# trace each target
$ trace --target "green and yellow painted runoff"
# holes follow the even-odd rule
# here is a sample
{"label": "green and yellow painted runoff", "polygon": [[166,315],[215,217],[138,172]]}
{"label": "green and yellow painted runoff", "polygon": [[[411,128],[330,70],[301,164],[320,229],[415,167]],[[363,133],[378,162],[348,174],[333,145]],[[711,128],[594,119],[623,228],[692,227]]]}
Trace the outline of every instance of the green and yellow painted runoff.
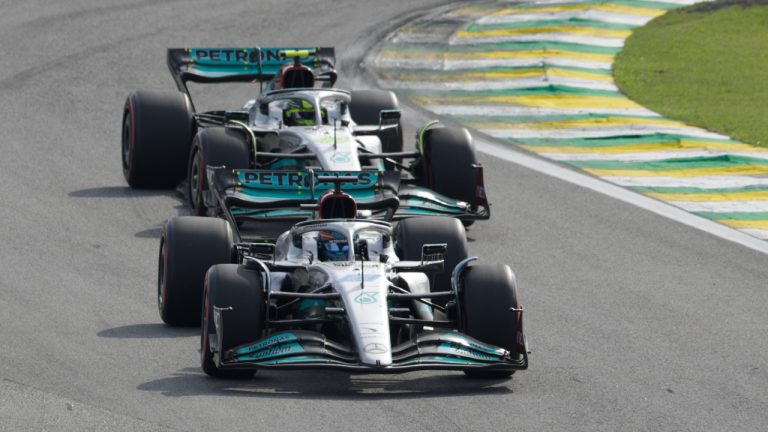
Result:
{"label": "green and yellow painted runoff", "polygon": [[[768,52],[761,45],[768,36],[768,0],[749,0],[766,6],[729,6],[735,0],[722,0],[680,9],[699,0],[566,0],[559,2],[533,0],[523,3],[501,2],[488,6],[459,8],[450,13],[472,17],[469,24],[451,31],[439,17],[433,18],[447,37],[440,41],[429,35],[430,21],[408,24],[405,37],[390,39],[373,62],[379,79],[410,100],[440,114],[513,144],[756,236],[768,240],[768,147],[754,146],[693,125],[703,125],[754,144],[768,143],[768,84],[755,82],[768,61]],[[730,124],[699,122],[708,115],[741,120]],[[614,83],[611,70],[616,59],[619,84],[632,97],[627,97]],[[690,115],[678,115],[677,107],[687,106]]]}

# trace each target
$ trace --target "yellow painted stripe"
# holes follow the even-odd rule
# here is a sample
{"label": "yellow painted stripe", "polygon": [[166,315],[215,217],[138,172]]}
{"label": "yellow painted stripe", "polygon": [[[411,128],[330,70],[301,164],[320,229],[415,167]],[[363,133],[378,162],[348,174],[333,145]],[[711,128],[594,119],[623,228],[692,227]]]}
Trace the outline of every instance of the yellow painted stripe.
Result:
{"label": "yellow painted stripe", "polygon": [[768,229],[768,220],[733,220],[728,219],[724,220],[717,220],[717,222],[734,228],[745,229]]}
{"label": "yellow painted stripe", "polygon": [[530,34],[553,33],[562,33],[587,36],[609,38],[617,38],[622,39],[626,38],[631,34],[631,30],[623,30],[609,29],[581,26],[571,26],[562,25],[558,26],[546,26],[519,28],[486,30],[482,31],[459,31],[456,38],[463,39],[468,39],[510,36]]}
{"label": "yellow painted stripe", "polygon": [[[640,109],[644,107],[624,97],[592,96],[570,95],[537,95],[535,96],[521,96],[515,97],[509,102],[532,107],[573,109],[580,108],[629,108]],[[499,103],[505,103],[504,98],[500,97]]]}
{"label": "yellow painted stripe", "polygon": [[558,68],[552,68],[547,70],[548,75],[557,77],[574,78],[584,79],[593,81],[608,82],[613,82],[613,78],[611,75],[599,74],[592,73]]}
{"label": "yellow painted stripe", "polygon": [[650,144],[626,145],[594,147],[554,146],[522,146],[525,148],[532,151],[540,153],[560,153],[583,154],[618,154],[686,150],[700,150],[733,151],[768,152],[768,148],[753,147],[745,144],[709,142],[703,141],[682,141],[677,142]]}
{"label": "yellow painted stripe", "polygon": [[666,10],[611,4],[597,4],[587,3],[589,4],[557,6],[547,6],[526,8],[514,7],[504,8],[492,15],[496,16],[555,12],[574,11],[587,10],[587,9],[628,14],[633,15],[649,17],[655,17],[664,14]]}
{"label": "yellow painted stripe", "polygon": [[534,96],[485,96],[481,97],[475,96],[443,97],[419,96],[411,98],[414,103],[425,105],[444,104],[458,105],[463,104],[469,105],[496,104],[502,104],[544,108],[580,109],[607,108],[611,109],[622,108],[639,109],[643,107],[628,99],[619,97],[543,94]]}
{"label": "yellow painted stripe", "polygon": [[494,59],[521,59],[545,57],[550,58],[565,58],[577,60],[602,62],[609,63],[613,62],[615,56],[611,54],[604,54],[588,53],[575,51],[543,49],[533,50],[480,51],[456,52],[432,51],[404,51],[389,49],[381,51],[380,58],[398,59],[441,60],[471,60]]}
{"label": "yellow painted stripe", "polygon": [[710,202],[750,201],[768,200],[768,191],[753,191],[750,192],[710,193],[712,194],[702,193],[687,194],[677,193],[647,193],[648,196],[666,201]]}
{"label": "yellow painted stripe", "polygon": [[671,120],[663,119],[618,118],[612,117],[607,118],[583,119],[546,122],[527,122],[523,123],[497,122],[483,122],[471,123],[474,128],[481,129],[532,129],[549,130],[579,128],[587,128],[598,129],[602,127],[609,127],[639,125],[655,125],[663,127],[671,126],[676,127],[689,127],[683,123]]}
{"label": "yellow painted stripe", "polygon": [[600,82],[613,82],[612,76],[605,74],[601,74],[555,68],[545,70],[538,68],[534,69],[523,69],[503,71],[469,72],[445,75],[429,75],[409,73],[382,73],[388,79],[393,79],[401,81],[423,81],[426,79],[432,82],[452,82],[494,80],[500,81],[545,76],[553,77],[574,78]]}
{"label": "yellow painted stripe", "polygon": [[607,177],[619,176],[622,177],[669,177],[682,178],[706,176],[737,175],[763,175],[768,174],[768,166],[758,165],[738,165],[740,166],[707,168],[700,168],[681,170],[626,170],[604,169],[586,169],[584,170],[596,176]]}
{"label": "yellow painted stripe", "polygon": [[442,104],[464,104],[468,105],[489,104],[507,104],[532,107],[545,108],[580,109],[604,108],[613,109],[621,108],[642,109],[640,105],[626,98],[619,97],[570,95],[544,94],[532,96],[486,96],[480,97],[476,96],[442,97],[420,96],[412,98],[414,103],[425,105]]}

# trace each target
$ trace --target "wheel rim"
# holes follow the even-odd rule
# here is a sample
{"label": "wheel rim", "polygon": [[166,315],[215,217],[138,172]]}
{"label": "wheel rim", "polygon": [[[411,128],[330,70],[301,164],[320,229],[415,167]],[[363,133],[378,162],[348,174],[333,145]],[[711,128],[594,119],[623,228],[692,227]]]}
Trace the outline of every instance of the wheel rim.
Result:
{"label": "wheel rim", "polygon": [[161,314],[163,314],[164,307],[167,294],[167,248],[165,239],[161,239],[160,256],[158,266],[158,293],[157,291],[158,308]]}
{"label": "wheel rim", "polygon": [[199,213],[199,209],[201,206],[201,179],[199,155],[199,150],[196,150],[192,158],[192,163],[190,168],[189,189],[190,204],[195,213]]}
{"label": "wheel rim", "polygon": [[131,164],[131,153],[132,133],[131,135],[132,125],[130,119],[130,114],[127,110],[124,116],[123,123],[122,146],[122,157],[123,169],[125,173],[130,172]]}
{"label": "wheel rim", "polygon": [[208,339],[209,330],[208,332],[209,322],[209,311],[208,288],[207,285],[204,289],[203,308],[202,314],[201,333],[200,346],[201,358],[201,362],[206,362],[206,357],[210,351],[210,349],[208,346]]}

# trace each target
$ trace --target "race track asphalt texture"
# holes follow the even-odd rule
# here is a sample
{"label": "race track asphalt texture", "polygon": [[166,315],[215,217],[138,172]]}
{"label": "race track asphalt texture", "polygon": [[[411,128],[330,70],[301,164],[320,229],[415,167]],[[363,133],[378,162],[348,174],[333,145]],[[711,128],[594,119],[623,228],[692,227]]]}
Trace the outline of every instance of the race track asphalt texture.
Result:
{"label": "race track asphalt texture", "polygon": [[[379,431],[424,430],[612,431],[619,430],[763,430],[768,422],[768,257],[610,198],[481,154],[494,218],[470,229],[471,253],[509,264],[516,271],[526,311],[526,330],[532,352],[530,369],[503,381],[471,381],[459,373],[423,372],[392,376],[315,372],[261,372],[251,381],[210,380],[198,369],[197,330],[168,328],[160,322],[154,301],[159,227],[167,217],[187,213],[179,195],[172,191],[133,191],[123,182],[119,154],[121,110],[127,92],[136,89],[173,89],[164,59],[167,46],[336,45],[344,84],[364,85],[358,62],[366,49],[414,9],[441,3],[396,1],[122,2],[106,6],[95,0],[47,3],[39,0],[4,4],[0,18],[0,116],[2,130],[0,162],[0,430],[375,430]],[[202,91],[215,108],[242,101],[242,91],[223,95]],[[417,125],[410,121],[405,132],[411,137]]]}

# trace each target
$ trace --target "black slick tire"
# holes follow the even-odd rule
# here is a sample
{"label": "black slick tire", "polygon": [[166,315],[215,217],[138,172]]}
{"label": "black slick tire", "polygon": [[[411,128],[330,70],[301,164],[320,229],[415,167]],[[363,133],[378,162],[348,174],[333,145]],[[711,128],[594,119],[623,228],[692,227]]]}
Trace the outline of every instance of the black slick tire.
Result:
{"label": "black slick tire", "polygon": [[438,127],[427,130],[424,135],[424,148],[426,167],[427,186],[438,193],[454,199],[472,203],[475,199],[477,182],[473,166],[477,163],[472,136],[465,128]]}
{"label": "black slick tire", "polygon": [[[357,90],[352,92],[349,108],[351,117],[357,125],[378,126],[380,113],[381,110],[399,110],[399,103],[396,95],[392,91],[376,90]],[[402,125],[398,122],[398,127],[381,131],[376,134],[380,139],[382,143],[382,151],[386,153],[395,152],[401,152],[403,148],[403,134]]]}
{"label": "black slick tire", "polygon": [[203,285],[206,272],[212,265],[233,262],[233,233],[226,221],[220,219],[183,216],[170,218],[163,227],[158,264],[158,282],[157,295],[158,307],[161,318],[167,324],[177,326],[192,326],[199,325],[202,305]]}
{"label": "black slick tire", "polygon": [[136,91],[127,96],[123,114],[121,152],[123,173],[126,180],[132,188],[151,188],[158,189],[175,187],[184,178],[186,171],[186,160],[195,126],[192,108],[187,96],[181,92],[167,93]]}
{"label": "black slick tire", "polygon": [[187,194],[190,207],[195,215],[202,216],[208,213],[203,198],[203,193],[209,189],[206,172],[206,165],[215,166],[225,166],[230,169],[245,169],[250,168],[250,155],[249,148],[242,131],[221,127],[209,127],[199,131],[195,137],[189,154],[187,174]]}
{"label": "black slick tire", "polygon": [[213,307],[224,308],[232,308],[222,312],[223,331],[221,344],[223,352],[244,343],[253,342],[261,338],[265,314],[265,302],[261,281],[262,276],[260,272],[241,265],[231,264],[220,264],[210,268],[206,275],[202,313],[201,342],[201,367],[207,375],[222,378],[245,378],[253,374],[255,370],[245,370],[239,369],[223,370],[216,367],[210,345],[210,336],[215,334],[214,316]]}
{"label": "black slick tire", "polygon": [[447,244],[447,250],[444,259],[444,271],[436,277],[431,291],[447,291],[451,289],[450,281],[452,272],[456,265],[467,257],[466,230],[459,220],[445,217],[418,217],[403,220],[398,223],[395,230],[396,253],[401,260],[420,261],[422,256],[422,245],[427,244],[438,244],[443,243]]}
{"label": "black slick tire", "polygon": [[[519,309],[519,299],[516,286],[515,276],[509,267],[505,265],[472,265],[465,269],[460,285],[460,302],[462,310],[461,330],[468,335],[480,341],[509,350],[513,356],[521,354],[520,350],[525,348],[520,346],[517,339],[518,331],[522,333],[522,318],[519,312],[510,311],[510,308]],[[467,376],[474,378],[500,379],[512,375],[513,371],[495,371],[473,370],[464,370]]]}

